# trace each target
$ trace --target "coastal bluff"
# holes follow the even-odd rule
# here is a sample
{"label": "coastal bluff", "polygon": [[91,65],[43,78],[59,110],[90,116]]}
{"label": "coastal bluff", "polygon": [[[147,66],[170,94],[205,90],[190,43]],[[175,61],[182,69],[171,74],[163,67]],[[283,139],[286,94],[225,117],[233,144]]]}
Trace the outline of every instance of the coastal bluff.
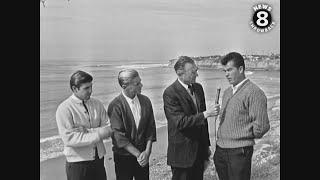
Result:
{"label": "coastal bluff", "polygon": [[[279,71],[280,69],[280,54],[273,54],[269,55],[243,55],[245,61],[246,69],[249,70],[265,70],[269,71],[270,70],[274,70]],[[217,69],[221,69],[222,67],[220,63],[220,59],[224,56],[218,55],[214,55],[212,56],[205,56],[191,57],[195,62],[198,67],[202,68]],[[173,67],[177,60],[178,59],[170,59],[168,65],[169,67]]]}

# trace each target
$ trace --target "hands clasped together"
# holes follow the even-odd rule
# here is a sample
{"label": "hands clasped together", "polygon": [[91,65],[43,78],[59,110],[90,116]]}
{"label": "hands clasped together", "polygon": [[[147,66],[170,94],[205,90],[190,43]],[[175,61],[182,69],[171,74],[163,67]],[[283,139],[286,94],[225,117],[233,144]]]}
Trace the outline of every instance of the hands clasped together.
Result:
{"label": "hands clasped together", "polygon": [[141,152],[137,158],[137,161],[141,167],[145,167],[149,162],[150,153],[146,151],[142,151],[144,152]]}

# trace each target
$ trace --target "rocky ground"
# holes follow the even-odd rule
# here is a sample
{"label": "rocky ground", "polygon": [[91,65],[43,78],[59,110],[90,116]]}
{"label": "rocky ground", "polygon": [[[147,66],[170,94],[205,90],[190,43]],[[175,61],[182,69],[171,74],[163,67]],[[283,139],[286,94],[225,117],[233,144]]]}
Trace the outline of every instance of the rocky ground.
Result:
{"label": "rocky ground", "polygon": [[[254,151],[252,161],[251,180],[280,180],[280,96],[268,99],[268,113],[271,127],[269,131],[264,135],[262,139],[256,141],[256,145],[254,147]],[[170,168],[166,163],[166,156],[164,156],[152,161],[150,165],[150,179],[155,180],[170,180],[172,175]],[[217,180],[215,170],[213,162],[205,172],[204,176],[204,180]],[[211,142],[214,142],[213,137],[211,137]]]}

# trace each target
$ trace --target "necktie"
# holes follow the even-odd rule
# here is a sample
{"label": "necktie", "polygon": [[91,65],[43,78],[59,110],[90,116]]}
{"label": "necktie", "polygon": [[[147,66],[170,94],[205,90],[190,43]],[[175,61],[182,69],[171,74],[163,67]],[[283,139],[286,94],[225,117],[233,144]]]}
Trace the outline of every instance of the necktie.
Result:
{"label": "necktie", "polygon": [[193,86],[192,85],[188,85],[188,88],[191,94],[192,96],[194,92]]}
{"label": "necktie", "polygon": [[[85,114],[86,113],[89,114],[89,112],[87,106],[85,104],[84,100],[82,100],[82,103],[84,107],[86,110]],[[90,121],[90,120],[89,119],[89,121]]]}

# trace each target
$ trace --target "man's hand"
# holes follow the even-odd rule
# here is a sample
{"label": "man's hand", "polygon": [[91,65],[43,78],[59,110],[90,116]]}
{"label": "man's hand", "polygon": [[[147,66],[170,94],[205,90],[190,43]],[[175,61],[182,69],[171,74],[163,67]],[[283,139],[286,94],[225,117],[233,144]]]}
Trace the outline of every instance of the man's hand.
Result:
{"label": "man's hand", "polygon": [[103,126],[105,127],[101,127],[97,129],[97,131],[99,135],[100,139],[105,139],[109,138],[112,134],[113,132],[110,126]]}
{"label": "man's hand", "polygon": [[142,167],[146,166],[149,162],[150,153],[149,153],[145,151],[143,151],[139,156],[137,159],[137,160],[141,167]]}
{"label": "man's hand", "polygon": [[209,107],[204,113],[205,118],[219,115],[220,109],[220,104],[212,104],[214,105],[210,105]]}

